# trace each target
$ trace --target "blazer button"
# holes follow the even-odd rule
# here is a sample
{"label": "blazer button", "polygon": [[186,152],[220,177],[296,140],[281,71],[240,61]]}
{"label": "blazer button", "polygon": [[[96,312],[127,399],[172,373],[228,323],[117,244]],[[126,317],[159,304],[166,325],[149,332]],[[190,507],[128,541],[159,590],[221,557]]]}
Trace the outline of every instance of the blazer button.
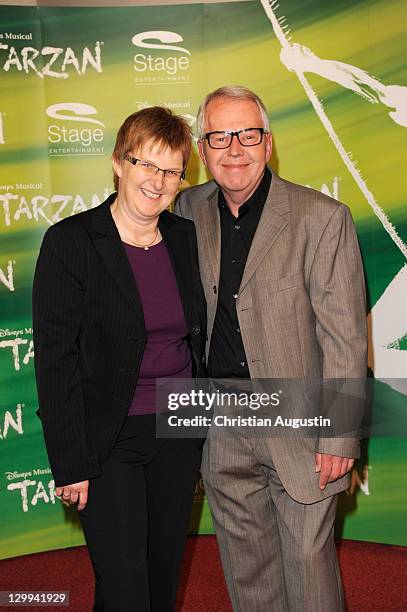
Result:
{"label": "blazer button", "polygon": [[192,332],[196,335],[200,334],[201,330],[200,326],[195,326],[192,328]]}

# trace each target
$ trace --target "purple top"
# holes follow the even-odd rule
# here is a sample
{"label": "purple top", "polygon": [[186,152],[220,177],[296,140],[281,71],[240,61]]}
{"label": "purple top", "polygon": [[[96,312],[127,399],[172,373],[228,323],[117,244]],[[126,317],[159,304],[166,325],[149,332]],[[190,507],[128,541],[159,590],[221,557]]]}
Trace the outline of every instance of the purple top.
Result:
{"label": "purple top", "polygon": [[155,379],[162,377],[188,378],[192,376],[192,362],[191,353],[186,338],[188,331],[174,271],[164,240],[146,250],[123,243],[133,272],[142,304],[147,335],[147,342],[140,369],[135,393],[129,409],[129,415],[136,415],[152,413],[156,411],[155,398]]}

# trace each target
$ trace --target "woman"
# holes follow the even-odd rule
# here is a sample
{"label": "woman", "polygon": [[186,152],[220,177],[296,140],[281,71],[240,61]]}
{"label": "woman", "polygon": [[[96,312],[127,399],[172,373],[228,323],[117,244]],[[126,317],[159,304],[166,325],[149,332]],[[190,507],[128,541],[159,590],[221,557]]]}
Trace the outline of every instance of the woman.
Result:
{"label": "woman", "polygon": [[191,147],[190,129],[185,121],[164,108],[154,107],[130,115],[119,130],[112,158],[116,192],[98,207],[64,220],[47,230],[36,267],[33,295],[33,311],[36,375],[42,424],[57,496],[78,508],[95,575],[95,609],[107,612],[170,612],[175,602],[178,575],[201,454],[201,440],[155,438],[155,378],[160,377],[188,377],[202,375],[206,323],[204,298],[199,276],[195,231],[192,222],[179,218],[167,211],[183,179]]}

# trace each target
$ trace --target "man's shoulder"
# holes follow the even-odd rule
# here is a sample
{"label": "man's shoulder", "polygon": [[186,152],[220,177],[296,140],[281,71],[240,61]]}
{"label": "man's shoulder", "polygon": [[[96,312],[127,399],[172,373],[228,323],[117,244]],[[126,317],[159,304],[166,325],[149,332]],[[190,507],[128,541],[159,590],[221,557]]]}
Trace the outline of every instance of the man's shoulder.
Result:
{"label": "man's shoulder", "polygon": [[208,198],[211,194],[219,188],[214,180],[210,180],[205,183],[198,185],[186,188],[181,192],[179,197],[193,204],[196,201],[202,201],[203,198]]}
{"label": "man's shoulder", "polygon": [[288,180],[278,177],[281,187],[286,191],[289,201],[291,210],[293,214],[311,216],[323,220],[328,219],[336,213],[345,213],[350,211],[347,206],[334,198],[328,195],[310,187],[288,181]]}
{"label": "man's shoulder", "polygon": [[187,188],[180,192],[177,197],[174,208],[175,214],[188,219],[195,220],[197,207],[199,207],[209,199],[212,194],[218,190],[218,187],[214,179],[203,184]]}

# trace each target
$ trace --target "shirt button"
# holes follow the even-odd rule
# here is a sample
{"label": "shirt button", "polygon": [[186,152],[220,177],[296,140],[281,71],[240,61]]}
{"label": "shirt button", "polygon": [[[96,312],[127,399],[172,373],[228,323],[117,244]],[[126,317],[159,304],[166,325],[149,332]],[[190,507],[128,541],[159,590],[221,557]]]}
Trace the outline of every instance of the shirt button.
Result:
{"label": "shirt button", "polygon": [[239,335],[240,333],[240,328],[236,328],[235,332],[236,331]]}
{"label": "shirt button", "polygon": [[236,263],[236,259],[232,259],[232,264],[235,264]]}
{"label": "shirt button", "polygon": [[240,365],[243,367],[246,365],[244,361],[240,362]]}
{"label": "shirt button", "polygon": [[240,225],[236,224],[234,225],[234,229],[239,230],[240,229]]}

